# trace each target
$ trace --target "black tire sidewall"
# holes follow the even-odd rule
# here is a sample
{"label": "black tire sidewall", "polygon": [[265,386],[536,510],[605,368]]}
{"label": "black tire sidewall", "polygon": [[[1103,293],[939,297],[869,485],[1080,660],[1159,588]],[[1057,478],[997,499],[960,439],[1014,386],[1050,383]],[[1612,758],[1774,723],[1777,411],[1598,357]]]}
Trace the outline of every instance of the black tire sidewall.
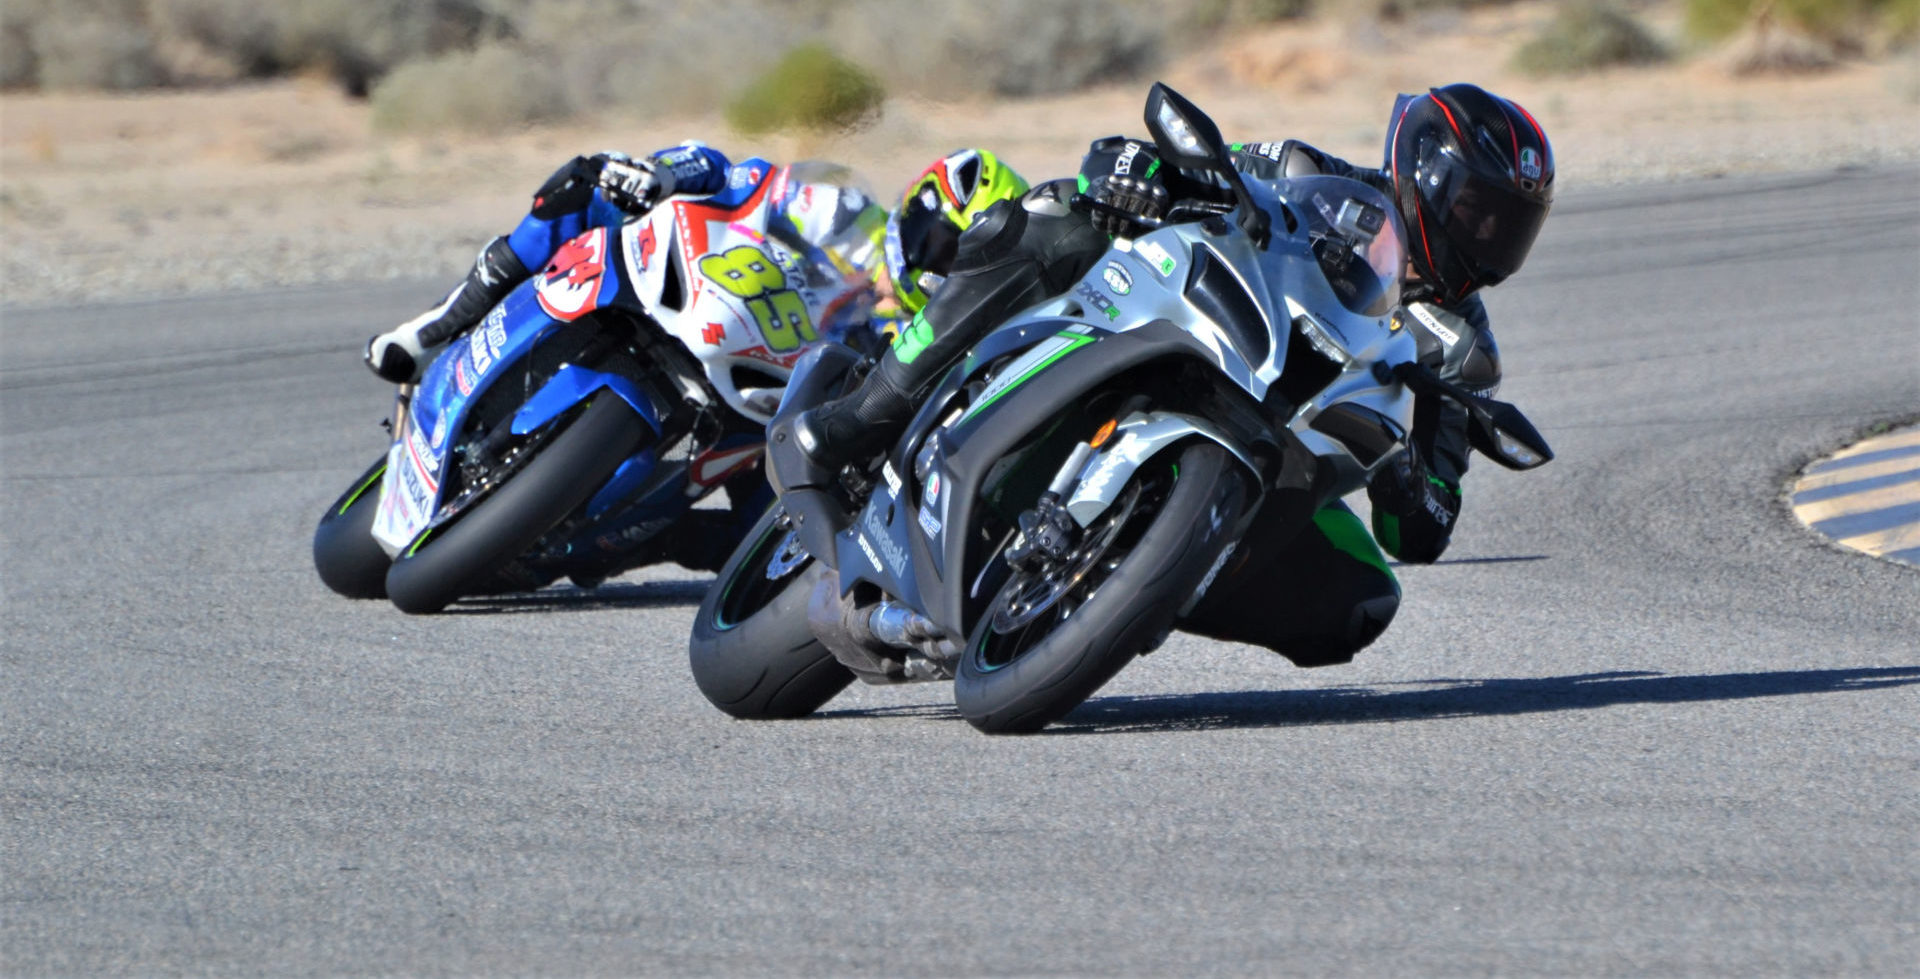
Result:
{"label": "black tire sidewall", "polygon": [[811,559],[773,599],[727,629],[719,625],[720,608],[731,587],[744,576],[763,573],[766,544],[783,512],[777,504],[750,530],[708,590],[696,614],[689,641],[689,663],[697,686],[712,704],[733,717],[747,719],[797,718],[812,713],[851,683],[855,674],[837,661],[812,633],[807,622],[807,605],[817,582],[831,570]]}
{"label": "black tire sidewall", "polygon": [[603,390],[584,411],[503,485],[412,554],[396,558],[388,572],[385,586],[394,605],[410,613],[436,612],[463,595],[471,593],[593,495],[641,443],[650,430],[642,417],[619,396]]}
{"label": "black tire sidewall", "polygon": [[380,496],[376,475],[384,469],[387,457],[383,454],[325,510],[316,528],[313,541],[313,559],[317,573],[327,587],[341,596],[357,599],[379,599],[387,597],[386,578],[391,559],[373,536],[372,530]]}
{"label": "black tire sidewall", "polygon": [[1090,599],[1060,626],[1013,662],[988,672],[976,666],[977,648],[992,619],[984,615],[969,637],[955,677],[955,705],[968,722],[988,733],[1030,733],[1068,714],[1171,628],[1180,606],[1191,596],[1227,543],[1226,535],[1210,533],[1216,503],[1221,528],[1233,526],[1246,502],[1246,485],[1230,455],[1215,443],[1200,440],[1183,447],[1178,462],[1180,474],[1171,493],[1140,540]]}

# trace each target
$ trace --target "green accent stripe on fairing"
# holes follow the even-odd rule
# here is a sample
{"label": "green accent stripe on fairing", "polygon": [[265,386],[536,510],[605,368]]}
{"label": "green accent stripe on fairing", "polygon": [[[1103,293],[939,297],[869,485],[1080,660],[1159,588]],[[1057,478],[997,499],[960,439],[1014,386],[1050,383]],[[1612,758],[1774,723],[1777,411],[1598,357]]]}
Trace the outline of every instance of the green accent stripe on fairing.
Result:
{"label": "green accent stripe on fairing", "polygon": [[932,326],[926,320],[923,312],[916,314],[908,326],[899,333],[891,347],[892,355],[903,365],[911,364],[914,359],[930,345],[934,338]]}
{"label": "green accent stripe on fairing", "polygon": [[1314,512],[1312,520],[1324,537],[1338,550],[1379,570],[1390,578],[1394,577],[1382,553],[1358,516],[1341,504],[1337,503]]}
{"label": "green accent stripe on fairing", "polygon": [[1011,383],[981,402],[970,407],[961,420],[973,417],[1065,356],[1094,341],[1093,337],[1086,334],[1063,331],[1054,336],[1071,341],[1067,346],[1028,369]]}
{"label": "green accent stripe on fairing", "polygon": [[1077,184],[1078,192],[1083,194],[1088,191],[1090,184],[1089,178],[1083,174],[1077,176]]}
{"label": "green accent stripe on fairing", "polygon": [[1142,178],[1150,181],[1161,165],[1161,161],[1155,158],[1149,165]]}
{"label": "green accent stripe on fairing", "polygon": [[344,515],[347,511],[371,486],[380,481],[384,474],[386,468],[384,464],[376,469],[364,482],[354,489],[338,509],[337,515]]}

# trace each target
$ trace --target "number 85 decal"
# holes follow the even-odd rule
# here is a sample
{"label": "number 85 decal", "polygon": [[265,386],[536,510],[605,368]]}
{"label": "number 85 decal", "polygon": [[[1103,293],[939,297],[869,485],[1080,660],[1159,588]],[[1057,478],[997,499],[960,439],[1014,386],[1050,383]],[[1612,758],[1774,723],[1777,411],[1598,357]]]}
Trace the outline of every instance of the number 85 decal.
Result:
{"label": "number 85 decal", "polygon": [[787,288],[786,274],[757,247],[743,245],[700,259],[699,269],[712,283],[743,299],[758,322],[769,349],[774,352],[792,351],[817,338],[808,308],[800,294]]}

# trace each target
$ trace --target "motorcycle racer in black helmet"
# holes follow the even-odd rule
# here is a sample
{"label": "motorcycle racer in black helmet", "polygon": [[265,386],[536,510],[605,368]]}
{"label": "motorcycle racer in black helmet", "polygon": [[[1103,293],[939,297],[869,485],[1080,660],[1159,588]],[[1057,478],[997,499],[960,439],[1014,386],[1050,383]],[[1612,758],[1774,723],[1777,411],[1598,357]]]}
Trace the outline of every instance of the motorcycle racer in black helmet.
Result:
{"label": "motorcycle racer in black helmet", "polygon": [[1551,149],[1538,123],[1522,107],[1469,84],[1454,84],[1417,97],[1402,97],[1391,123],[1386,173],[1410,231],[1412,259],[1422,286],[1440,303],[1462,299],[1478,288],[1496,285],[1520,269],[1551,207],[1555,166]]}
{"label": "motorcycle racer in black helmet", "polygon": [[[1553,152],[1541,126],[1522,106],[1470,84],[1454,84],[1397,99],[1389,118],[1385,159],[1381,170],[1360,168],[1300,142],[1235,145],[1241,169],[1264,178],[1324,173],[1362,180],[1388,193],[1398,204],[1409,235],[1410,275],[1402,296],[1423,356],[1444,377],[1478,394],[1493,396],[1501,378],[1499,353],[1478,290],[1505,280],[1521,268],[1551,208],[1555,170]],[[1417,404],[1413,448],[1369,488],[1375,536],[1393,556],[1415,563],[1431,563],[1444,552],[1461,505],[1460,480],[1467,468],[1466,412],[1456,404],[1423,399]]]}
{"label": "motorcycle racer in black helmet", "polygon": [[[1449,381],[1488,397],[1498,389],[1501,363],[1478,291],[1519,271],[1550,208],[1554,171],[1552,151],[1539,125],[1521,107],[1472,85],[1458,84],[1398,98],[1390,115],[1383,167],[1361,168],[1296,140],[1232,145],[1233,165],[1254,180],[1325,174],[1361,180],[1395,199],[1410,237],[1405,325],[1418,341],[1420,358]],[[1133,237],[1149,226],[1131,218],[1160,219],[1176,201],[1202,200],[1231,207],[1230,194],[1218,180],[1163,166],[1151,141],[1115,136],[1093,142],[1076,177],[1036,184],[1025,196],[990,207],[961,234],[952,271],[935,299],[916,315],[858,388],[802,414],[793,428],[804,452],[831,471],[897,439],[925,391],[952,361],[1011,313],[1072,287],[1119,237]],[[1372,540],[1358,517],[1338,501],[1315,514],[1312,528],[1285,538],[1259,517],[1243,539],[1247,546],[1181,626],[1188,631],[1267,646],[1305,667],[1346,662],[1383,632],[1397,608],[1400,588],[1379,548],[1410,563],[1431,563],[1445,550],[1461,503],[1460,484],[1469,454],[1466,411],[1448,400],[1417,398],[1410,447],[1367,488],[1373,511]],[[1274,614],[1272,595],[1296,597],[1284,614]]]}

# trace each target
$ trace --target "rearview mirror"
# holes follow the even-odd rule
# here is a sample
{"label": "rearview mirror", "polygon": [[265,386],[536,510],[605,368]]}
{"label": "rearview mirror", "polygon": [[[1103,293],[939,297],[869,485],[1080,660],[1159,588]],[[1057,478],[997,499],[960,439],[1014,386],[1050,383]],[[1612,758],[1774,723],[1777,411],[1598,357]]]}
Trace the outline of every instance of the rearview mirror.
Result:
{"label": "rearview mirror", "polygon": [[1555,458],[1551,448],[1521,411],[1513,405],[1473,394],[1455,384],[1442,379],[1431,369],[1417,362],[1403,362],[1391,368],[1376,365],[1376,377],[1398,379],[1416,393],[1447,398],[1461,405],[1469,412],[1468,439],[1472,447],[1508,469],[1528,470],[1545,464]]}
{"label": "rearview mirror", "polygon": [[1240,174],[1232,165],[1230,151],[1216,124],[1193,103],[1159,81],[1150,88],[1145,111],[1145,123],[1164,162],[1177,169],[1210,171],[1221,176],[1233,194],[1239,210],[1239,225],[1263,249],[1269,238],[1270,220],[1266,212],[1255,204]]}
{"label": "rearview mirror", "polygon": [[1214,123],[1191,102],[1162,83],[1156,82],[1149,91],[1145,115],[1146,124],[1164,161],[1175,168],[1219,171],[1231,169],[1225,142]]}
{"label": "rearview mirror", "polygon": [[1527,418],[1514,405],[1485,398],[1471,396],[1474,401],[1468,405],[1470,414],[1469,441],[1473,448],[1509,469],[1528,470],[1545,464],[1555,458],[1552,450]]}

